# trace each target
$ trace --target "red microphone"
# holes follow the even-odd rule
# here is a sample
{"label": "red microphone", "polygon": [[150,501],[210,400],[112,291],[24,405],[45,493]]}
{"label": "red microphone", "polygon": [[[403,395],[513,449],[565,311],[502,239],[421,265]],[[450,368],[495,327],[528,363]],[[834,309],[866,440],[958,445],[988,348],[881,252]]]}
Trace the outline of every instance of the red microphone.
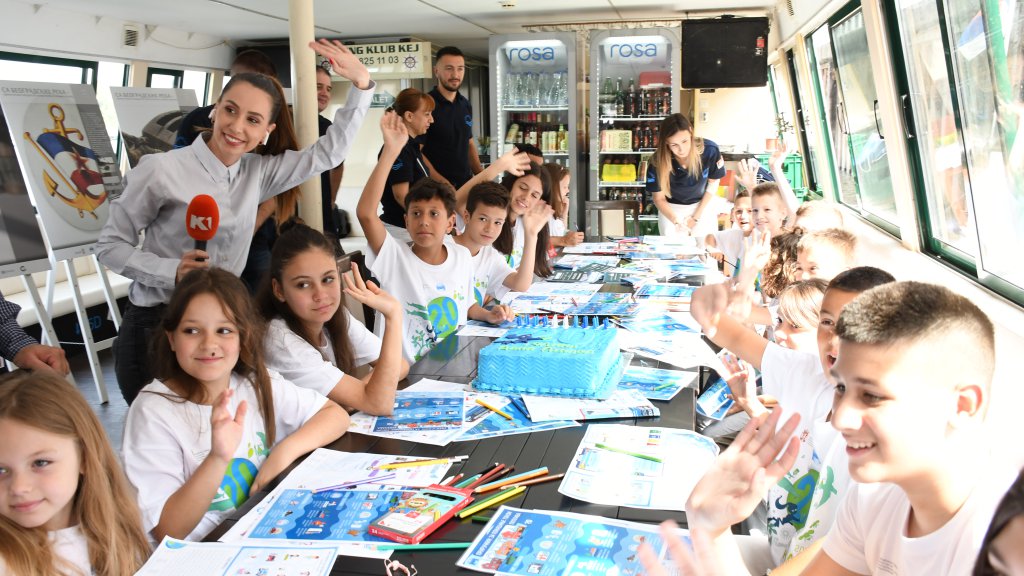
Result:
{"label": "red microphone", "polygon": [[207,241],[213,238],[219,226],[219,208],[214,198],[206,194],[201,194],[194,197],[189,204],[186,214],[186,226],[188,235],[195,240],[195,249],[206,250]]}

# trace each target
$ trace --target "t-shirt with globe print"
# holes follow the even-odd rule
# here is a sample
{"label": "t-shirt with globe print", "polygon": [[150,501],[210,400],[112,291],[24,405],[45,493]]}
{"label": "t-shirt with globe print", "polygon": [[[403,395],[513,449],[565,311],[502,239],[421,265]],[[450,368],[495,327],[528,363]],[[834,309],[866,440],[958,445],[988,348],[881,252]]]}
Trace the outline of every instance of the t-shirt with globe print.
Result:
{"label": "t-shirt with globe print", "polygon": [[[472,257],[467,249],[452,242],[445,241],[447,252],[445,261],[437,265],[428,264],[415,255],[410,246],[393,238],[389,233],[382,244],[379,253],[374,256],[370,269],[380,281],[382,289],[388,292],[403,305],[403,355],[410,364],[420,359],[467,321],[468,308],[473,304],[473,269]],[[385,323],[383,316],[378,311],[373,332],[383,338]]]}
{"label": "t-shirt with globe print", "polygon": [[[483,306],[488,296],[499,300],[511,291],[503,284],[507,277],[515,271],[508,263],[506,257],[492,246],[482,246],[476,255],[471,256],[473,267],[473,303]],[[455,240],[448,236],[445,240],[446,245],[456,245]]]}
{"label": "t-shirt with globe print", "polygon": [[787,415],[800,414],[801,420],[796,432],[800,445],[796,462],[781,480],[769,489],[767,504],[767,526],[773,559],[778,565],[807,548],[827,533],[832,525],[849,483],[849,477],[844,441],[828,420],[835,388],[824,376],[819,357],[815,354],[786,349],[771,342],[764,352],[761,365],[763,393],[776,397]]}
{"label": "t-shirt with globe print", "polygon": [[[122,453],[126,474],[136,489],[146,531],[150,531],[159,521],[165,503],[195,472],[210,452],[212,439],[210,427],[211,406],[184,401],[162,382],[155,380],[144,388],[129,410]],[[227,409],[234,415],[241,401],[247,402],[248,408],[242,437],[217,491],[202,519],[186,539],[198,540],[204,537],[224,519],[246,501],[254,479],[272,447],[266,435],[266,429],[257,401],[255,391],[248,379],[232,373],[230,387],[234,392]],[[298,387],[270,371],[277,439],[283,439],[298,429],[328,401],[324,396],[312,390]]]}

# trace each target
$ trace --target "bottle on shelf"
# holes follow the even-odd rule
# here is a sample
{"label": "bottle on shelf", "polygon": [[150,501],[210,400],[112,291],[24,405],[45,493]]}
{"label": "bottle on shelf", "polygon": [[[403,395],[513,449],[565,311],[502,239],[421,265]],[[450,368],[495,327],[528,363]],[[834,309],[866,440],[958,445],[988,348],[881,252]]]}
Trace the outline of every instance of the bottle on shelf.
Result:
{"label": "bottle on shelf", "polygon": [[605,78],[599,97],[599,108],[601,116],[615,116],[615,91],[611,78]]}
{"label": "bottle on shelf", "polygon": [[626,100],[624,114],[625,116],[634,117],[638,116],[638,96],[633,78],[629,80],[628,90],[626,94]]}
{"label": "bottle on shelf", "polygon": [[643,147],[642,136],[642,132],[638,124],[634,124],[631,128],[632,134],[632,148],[635,152],[639,150]]}
{"label": "bottle on shelf", "polygon": [[641,139],[642,143],[642,147],[647,149],[654,148],[653,140],[653,131],[651,123],[644,123],[644,127],[642,129],[643,133]]}
{"label": "bottle on shelf", "polygon": [[568,135],[565,128],[564,124],[560,124],[558,129],[557,136],[557,150],[560,152],[568,152]]}
{"label": "bottle on shelf", "polygon": [[622,87],[622,78],[619,76],[616,82],[615,111],[615,116],[625,116],[625,94]]}

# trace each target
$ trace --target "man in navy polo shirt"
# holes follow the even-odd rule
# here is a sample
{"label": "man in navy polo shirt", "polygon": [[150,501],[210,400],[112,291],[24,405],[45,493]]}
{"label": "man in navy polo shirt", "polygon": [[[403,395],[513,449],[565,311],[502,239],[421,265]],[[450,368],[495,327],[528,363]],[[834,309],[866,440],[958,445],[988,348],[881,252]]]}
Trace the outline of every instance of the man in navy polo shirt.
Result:
{"label": "man in navy polo shirt", "polygon": [[437,85],[429,94],[435,101],[433,116],[434,122],[422,137],[422,154],[432,177],[438,180],[447,181],[457,189],[483,169],[473,140],[472,129],[472,108],[470,102],[458,92],[465,74],[465,59],[461,50],[453,46],[445,46],[437,52],[434,69]]}

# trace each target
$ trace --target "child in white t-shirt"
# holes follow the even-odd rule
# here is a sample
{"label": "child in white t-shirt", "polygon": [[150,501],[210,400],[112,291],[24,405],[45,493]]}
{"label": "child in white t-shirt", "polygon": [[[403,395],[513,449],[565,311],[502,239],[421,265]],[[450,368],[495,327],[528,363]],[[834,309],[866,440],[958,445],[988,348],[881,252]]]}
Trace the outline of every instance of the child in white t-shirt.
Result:
{"label": "child in white t-shirt", "polygon": [[19,370],[0,378],[0,544],[0,574],[65,574],[129,576],[140,568],[151,553],[130,488],[104,431],[93,410],[75,387],[59,376],[51,372]]}
{"label": "child in white t-shirt", "polygon": [[[381,283],[381,287],[398,299],[404,313],[402,319],[403,355],[409,363],[415,362],[467,321],[468,311],[473,302],[473,267],[471,254],[464,247],[444,241],[455,225],[455,195],[450,185],[425,178],[414,184],[406,196],[406,227],[412,238],[411,246],[396,240],[389,235],[377,214],[377,210],[389,170],[409,137],[403,122],[392,112],[386,112],[381,121],[384,145],[377,164],[366,183],[357,206],[357,214],[364,231],[373,260],[369,267]],[[375,333],[383,335],[387,323],[379,312],[375,324]]]}
{"label": "child in white t-shirt", "polygon": [[500,232],[508,212],[509,193],[499,184],[488,181],[474,185],[469,192],[464,212],[466,227],[462,233],[451,240],[466,248],[473,255],[474,271],[474,305],[469,309],[468,318],[499,324],[515,316],[507,305],[495,305],[489,311],[483,307],[490,298],[499,299],[510,291],[526,292],[532,283],[538,233],[549,219],[552,211],[548,204],[538,203],[522,218],[525,234],[524,255],[518,269],[513,269],[502,255],[491,245]]}
{"label": "child in white t-shirt", "polygon": [[348,413],[313,390],[298,387],[266,369],[264,361],[264,326],[243,283],[230,272],[215,268],[192,271],[178,283],[162,322],[164,334],[155,339],[155,371],[159,378],[145,387],[129,410],[122,454],[128,477],[136,487],[144,526],[158,542],[165,536],[193,540],[201,539],[226,517],[243,504],[252,491],[259,490],[302,455],[341,436],[348,429]]}
{"label": "child in white t-shirt", "polygon": [[[534,209],[538,203],[547,204],[550,200],[553,186],[548,173],[541,165],[531,163],[528,169],[522,174],[506,173],[500,184],[509,191],[509,205],[507,218],[493,246],[508,259],[509,265],[513,268],[519,268],[523,258],[527,235],[524,225],[523,217]],[[550,242],[549,228],[546,221],[538,233],[534,253],[533,274],[544,279],[552,274],[552,268],[547,253]]]}
{"label": "child in white t-shirt", "polygon": [[[783,477],[767,491],[768,542],[744,541],[748,568],[755,574],[779,566],[807,550],[796,562],[808,562],[817,548],[814,544],[828,531],[848,481],[841,443],[829,422],[833,387],[826,375],[835,359],[832,330],[842,308],[861,291],[894,280],[891,275],[877,268],[861,267],[837,276],[825,291],[817,324],[816,355],[795,346],[785,347],[769,342],[720,310],[717,306],[729,298],[726,285],[705,286],[695,291],[691,304],[691,313],[714,343],[727,349],[762,372],[762,393],[777,400],[778,404],[801,418],[797,433],[800,443],[796,461]],[[766,411],[756,398],[735,389],[738,403],[754,418]],[[780,325],[783,337],[793,330],[791,326]],[[699,516],[704,510],[687,508],[689,514]],[[699,493],[694,500],[703,501]]]}
{"label": "child in white t-shirt", "polygon": [[570,205],[570,190],[571,174],[569,170],[560,164],[554,163],[546,163],[542,165],[548,172],[553,188],[549,203],[554,212],[549,222],[549,230],[552,249],[561,247],[578,245],[584,238],[584,233],[568,229],[568,216]]}
{"label": "child in white t-shirt", "polygon": [[[836,383],[832,424],[845,440],[850,476],[854,481],[821,548],[801,574],[812,575],[901,574],[958,575],[971,573],[987,526],[1004,491],[1016,478],[1018,470],[997,461],[985,446],[989,439],[984,423],[994,365],[994,330],[991,321],[969,300],[941,286],[898,281],[862,293],[844,308],[834,329],[839,341],[837,357],[829,370]],[[741,435],[743,445],[719,459],[703,492],[709,497],[698,518],[687,517],[701,547],[694,559],[673,536],[672,548],[681,566],[696,574],[743,574],[729,550],[733,541],[728,527],[753,509],[763,480],[778,477],[778,465],[772,461],[782,445],[767,427],[753,434],[753,425]],[[791,462],[793,441],[782,460]],[[784,440],[792,431],[792,425],[781,432]],[[655,568],[649,574],[663,574]]]}
{"label": "child in white t-shirt", "polygon": [[705,239],[705,244],[708,249],[709,253],[724,264],[724,271],[727,276],[735,276],[740,266],[745,250],[745,244],[744,239],[749,237],[753,229],[751,196],[749,190],[741,190],[735,194],[733,207],[730,213],[732,227],[726,230],[717,231],[707,235]]}
{"label": "child in white t-shirt", "polygon": [[[373,414],[386,415],[392,412],[398,381],[407,374],[409,366],[402,356],[401,318],[402,311],[398,301],[370,282],[364,283],[356,266],[352,266],[352,278],[343,275],[339,269],[335,254],[335,245],[321,233],[303,224],[285,224],[271,252],[269,273],[257,296],[261,312],[269,322],[265,343],[267,367],[298,386],[315,390],[342,405]],[[387,324],[382,340],[353,318],[345,306],[345,294],[383,313]],[[361,378],[354,375],[357,368],[371,363],[375,366],[370,373]],[[346,286],[342,291],[342,277]]]}

